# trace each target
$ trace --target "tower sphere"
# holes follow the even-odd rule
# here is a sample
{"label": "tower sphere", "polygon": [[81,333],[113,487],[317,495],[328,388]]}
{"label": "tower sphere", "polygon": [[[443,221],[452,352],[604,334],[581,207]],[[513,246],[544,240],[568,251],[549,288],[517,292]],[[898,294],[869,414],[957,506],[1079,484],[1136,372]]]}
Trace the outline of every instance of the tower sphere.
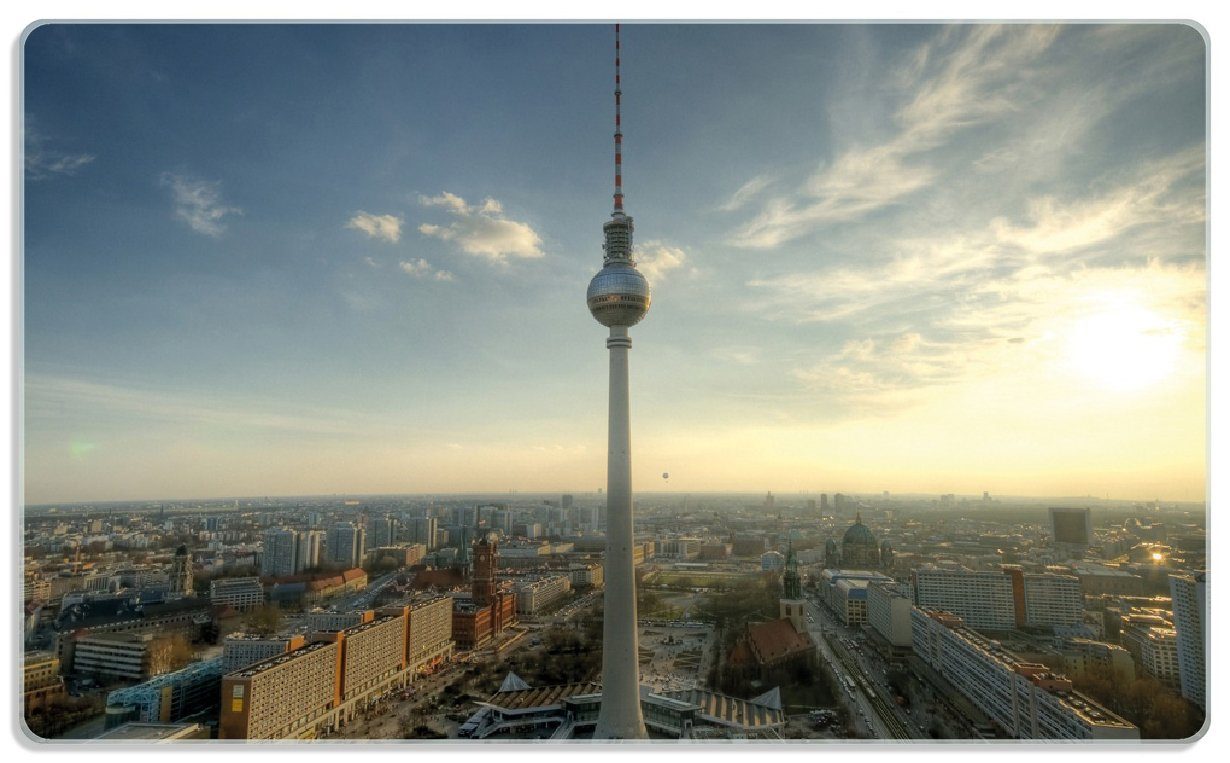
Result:
{"label": "tower sphere", "polygon": [[630,327],[641,321],[648,311],[651,301],[650,287],[644,276],[629,262],[613,262],[604,266],[592,279],[587,290],[587,304],[592,315],[601,324],[608,327]]}

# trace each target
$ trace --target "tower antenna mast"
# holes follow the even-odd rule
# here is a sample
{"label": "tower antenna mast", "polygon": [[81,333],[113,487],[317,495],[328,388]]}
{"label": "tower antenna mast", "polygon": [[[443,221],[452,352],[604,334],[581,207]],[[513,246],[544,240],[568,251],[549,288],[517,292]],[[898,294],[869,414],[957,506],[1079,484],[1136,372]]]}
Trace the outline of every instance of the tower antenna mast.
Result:
{"label": "tower antenna mast", "polygon": [[621,87],[620,24],[615,23],[615,88],[614,92],[615,106],[614,160],[615,165],[614,214],[623,214],[622,169]]}

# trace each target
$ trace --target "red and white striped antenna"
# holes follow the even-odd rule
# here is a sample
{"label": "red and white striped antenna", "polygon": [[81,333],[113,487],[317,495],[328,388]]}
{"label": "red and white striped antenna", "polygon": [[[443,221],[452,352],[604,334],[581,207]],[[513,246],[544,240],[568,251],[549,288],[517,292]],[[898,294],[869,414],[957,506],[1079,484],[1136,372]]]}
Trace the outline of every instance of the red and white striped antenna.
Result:
{"label": "red and white striped antenna", "polygon": [[622,169],[622,139],[620,109],[621,99],[620,56],[620,24],[616,22],[615,27],[615,131],[614,135],[615,145],[615,175],[614,214],[623,214]]}

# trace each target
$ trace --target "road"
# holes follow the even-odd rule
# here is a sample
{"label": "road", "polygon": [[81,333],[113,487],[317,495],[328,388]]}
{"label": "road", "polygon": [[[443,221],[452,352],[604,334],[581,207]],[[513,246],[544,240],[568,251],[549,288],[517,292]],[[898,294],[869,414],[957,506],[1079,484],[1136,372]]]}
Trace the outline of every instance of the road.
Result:
{"label": "road", "polygon": [[906,739],[923,737],[922,733],[900,717],[900,710],[888,698],[892,696],[887,685],[882,666],[872,670],[864,659],[845,647],[841,641],[857,631],[848,629],[821,605],[809,601],[807,610],[810,615],[808,630],[823,659],[833,666],[847,696],[854,704],[862,721],[867,725],[875,738],[888,739]]}

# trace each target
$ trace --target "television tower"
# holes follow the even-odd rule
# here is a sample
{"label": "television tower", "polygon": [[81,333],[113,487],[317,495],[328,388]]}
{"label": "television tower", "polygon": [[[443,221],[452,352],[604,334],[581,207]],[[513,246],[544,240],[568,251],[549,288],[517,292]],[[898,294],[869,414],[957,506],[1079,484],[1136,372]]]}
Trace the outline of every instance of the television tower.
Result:
{"label": "television tower", "polygon": [[609,383],[608,463],[606,551],[604,561],[604,608],[602,701],[593,739],[642,739],[647,737],[640,705],[636,593],[632,552],[633,538],[628,358],[631,341],[627,331],[647,314],[650,304],[650,286],[633,261],[633,219],[624,213],[622,186],[622,137],[620,117],[620,24],[615,24],[615,178],[614,209],[610,220],[603,225],[604,241],[603,267],[587,287],[587,306],[595,319],[610,330],[606,345],[610,352]]}

